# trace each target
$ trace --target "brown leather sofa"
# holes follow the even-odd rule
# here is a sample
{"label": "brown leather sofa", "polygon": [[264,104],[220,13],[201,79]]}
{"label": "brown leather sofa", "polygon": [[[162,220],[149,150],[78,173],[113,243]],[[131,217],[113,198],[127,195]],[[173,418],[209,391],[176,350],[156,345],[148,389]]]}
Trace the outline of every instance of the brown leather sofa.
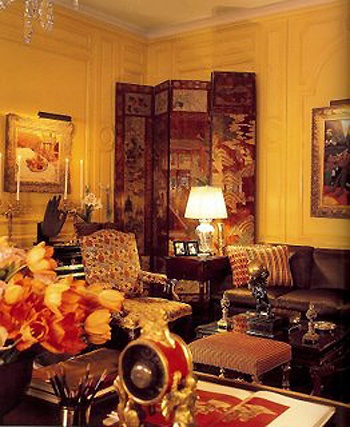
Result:
{"label": "brown leather sofa", "polygon": [[[293,283],[292,287],[273,286],[267,288],[268,296],[273,308],[300,312],[304,318],[310,302],[314,303],[319,319],[324,319],[345,322],[350,319],[350,282],[349,278],[350,262],[350,250],[328,249],[315,248],[310,246],[289,246],[290,255],[289,262]],[[234,314],[255,309],[256,303],[248,287],[232,287],[232,272],[220,286],[216,286],[217,292],[212,296],[215,307],[215,318],[220,317],[220,300],[225,290],[230,290],[226,294],[230,300],[230,314]]]}

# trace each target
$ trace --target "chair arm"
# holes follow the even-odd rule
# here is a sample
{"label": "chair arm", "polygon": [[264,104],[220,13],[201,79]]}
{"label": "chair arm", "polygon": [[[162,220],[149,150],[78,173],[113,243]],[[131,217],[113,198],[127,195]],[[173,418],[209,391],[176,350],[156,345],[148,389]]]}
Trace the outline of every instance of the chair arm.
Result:
{"label": "chair arm", "polygon": [[139,273],[139,280],[143,288],[143,294],[146,294],[152,297],[161,297],[178,301],[180,299],[176,293],[175,290],[176,281],[173,279],[168,279],[166,275],[158,273],[146,272],[141,270]]}

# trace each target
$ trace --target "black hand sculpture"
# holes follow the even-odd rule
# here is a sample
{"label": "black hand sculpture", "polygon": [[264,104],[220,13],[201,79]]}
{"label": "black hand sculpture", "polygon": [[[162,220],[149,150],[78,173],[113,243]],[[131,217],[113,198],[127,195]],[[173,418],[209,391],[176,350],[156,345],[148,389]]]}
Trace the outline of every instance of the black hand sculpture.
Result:
{"label": "black hand sculpture", "polygon": [[48,201],[44,216],[44,220],[40,225],[41,234],[44,240],[50,240],[50,238],[57,236],[61,230],[65,222],[67,215],[67,213],[59,209],[60,199],[61,201],[61,196],[55,196]]}

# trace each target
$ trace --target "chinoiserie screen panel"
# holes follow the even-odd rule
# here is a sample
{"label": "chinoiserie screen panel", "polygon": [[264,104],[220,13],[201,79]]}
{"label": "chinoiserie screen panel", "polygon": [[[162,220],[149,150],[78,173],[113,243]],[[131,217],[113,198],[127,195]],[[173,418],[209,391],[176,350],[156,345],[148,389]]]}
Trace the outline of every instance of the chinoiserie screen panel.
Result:
{"label": "chinoiserie screen panel", "polygon": [[174,240],[186,240],[195,238],[194,232],[195,228],[193,221],[184,218],[186,204],[191,186],[208,184],[210,180],[210,131],[209,108],[210,82],[196,81],[170,80],[155,87],[154,151],[155,155],[154,168],[154,197],[153,234],[154,263],[157,270],[161,270],[163,258],[173,246],[169,243]]}
{"label": "chinoiserie screen panel", "polygon": [[212,184],[222,187],[227,208],[228,218],[224,221],[225,227],[224,233],[226,244],[246,244],[253,243],[255,239],[255,169],[256,147],[256,90],[254,73],[220,72],[212,72],[212,103],[211,107],[212,149]]}
{"label": "chinoiserie screen panel", "polygon": [[116,154],[115,177],[115,220],[123,230],[135,232],[139,251],[145,261],[150,261],[150,267],[158,271],[163,270],[163,258],[172,246],[170,241],[195,239],[196,221],[183,218],[190,187],[211,184],[223,187],[229,217],[225,222],[225,234],[227,243],[253,243],[255,234],[255,189],[256,103],[255,73],[213,72],[211,81],[183,80],[168,80],[154,87],[121,83],[116,84]]}
{"label": "chinoiserie screen panel", "polygon": [[153,155],[152,151],[153,137],[153,87],[122,83],[117,83],[116,88],[116,132],[115,155],[115,184],[114,205],[115,221],[122,231],[133,232],[136,236],[139,253],[144,267],[146,268],[152,251],[152,232],[151,228],[152,206],[152,163]]}

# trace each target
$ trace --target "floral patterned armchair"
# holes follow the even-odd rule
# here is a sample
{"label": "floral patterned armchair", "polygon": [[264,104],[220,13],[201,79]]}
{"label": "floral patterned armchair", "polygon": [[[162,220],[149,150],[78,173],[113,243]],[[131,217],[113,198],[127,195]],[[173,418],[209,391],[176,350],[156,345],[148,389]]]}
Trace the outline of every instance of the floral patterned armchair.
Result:
{"label": "floral patterned armchair", "polygon": [[139,326],[140,317],[146,314],[152,315],[165,311],[169,323],[192,314],[191,305],[154,296],[161,291],[168,297],[177,297],[173,290],[173,285],[164,274],[145,272],[141,270],[135,235],[131,233],[126,233],[110,228],[97,230],[91,234],[80,237],[80,244],[86,280],[89,284],[102,283],[107,287],[111,287],[124,293],[125,297],[124,306],[127,315],[121,319],[121,326],[132,331]]}

